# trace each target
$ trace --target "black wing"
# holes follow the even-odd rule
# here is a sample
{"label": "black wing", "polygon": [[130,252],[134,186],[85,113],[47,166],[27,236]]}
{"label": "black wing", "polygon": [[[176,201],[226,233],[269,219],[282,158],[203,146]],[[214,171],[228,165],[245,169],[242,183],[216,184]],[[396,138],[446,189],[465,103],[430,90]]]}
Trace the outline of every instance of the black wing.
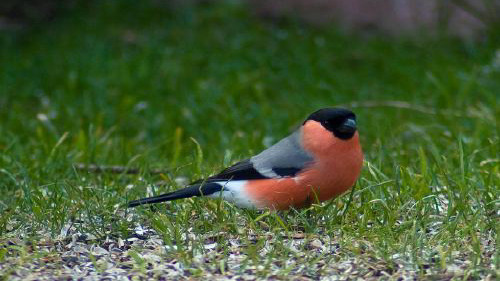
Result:
{"label": "black wing", "polygon": [[225,169],[219,173],[215,175],[209,177],[205,179],[195,181],[191,184],[196,184],[204,182],[209,182],[229,180],[240,180],[263,179],[267,179],[269,178],[259,173],[254,167],[250,159],[246,159],[235,164]]}

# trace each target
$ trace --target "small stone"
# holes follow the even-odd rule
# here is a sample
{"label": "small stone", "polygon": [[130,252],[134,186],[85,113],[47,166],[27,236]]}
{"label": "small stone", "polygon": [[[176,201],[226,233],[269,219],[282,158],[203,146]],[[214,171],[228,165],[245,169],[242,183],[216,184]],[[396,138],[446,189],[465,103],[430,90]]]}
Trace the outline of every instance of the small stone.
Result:
{"label": "small stone", "polygon": [[310,248],[317,249],[322,249],[323,245],[321,241],[319,239],[315,239],[311,241],[309,245],[312,247]]}
{"label": "small stone", "polygon": [[303,239],[305,238],[305,234],[303,233],[298,232],[300,233],[294,233],[292,236],[293,239]]}
{"label": "small stone", "polygon": [[100,246],[96,246],[92,248],[91,253],[94,255],[98,256],[103,255],[107,255],[109,252],[103,248],[99,247]]}
{"label": "small stone", "polygon": [[118,247],[121,248],[124,246],[124,241],[120,238],[119,237],[117,243],[118,241]]}
{"label": "small stone", "polygon": [[73,249],[74,252],[82,254],[84,253],[88,253],[89,252],[87,248],[86,250],[86,248],[81,246],[82,245],[76,245]]}

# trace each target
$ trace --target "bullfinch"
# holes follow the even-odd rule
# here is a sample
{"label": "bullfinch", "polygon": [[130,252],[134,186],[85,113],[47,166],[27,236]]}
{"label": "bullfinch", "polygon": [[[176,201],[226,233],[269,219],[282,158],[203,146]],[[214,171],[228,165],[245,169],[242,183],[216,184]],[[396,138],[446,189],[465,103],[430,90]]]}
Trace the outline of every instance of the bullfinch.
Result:
{"label": "bullfinch", "polygon": [[353,186],[359,175],[362,167],[363,157],[358,135],[355,114],[350,110],[339,108],[325,108],[312,113],[297,130],[285,138],[251,158],[238,162],[219,173],[202,180],[196,181],[184,188],[158,196],[141,199],[129,202],[129,208],[144,204],[156,203],[197,196],[203,196],[215,198],[222,198],[242,208],[284,210],[291,208],[300,208],[309,206],[313,202],[330,200]]}

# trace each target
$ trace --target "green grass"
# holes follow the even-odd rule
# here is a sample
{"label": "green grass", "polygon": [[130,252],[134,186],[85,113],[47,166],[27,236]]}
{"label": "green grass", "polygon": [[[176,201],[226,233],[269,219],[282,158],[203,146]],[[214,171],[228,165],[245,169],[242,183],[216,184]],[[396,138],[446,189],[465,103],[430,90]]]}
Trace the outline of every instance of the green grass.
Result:
{"label": "green grass", "polygon": [[[247,268],[259,277],[304,275],[313,278],[329,275],[328,266],[349,258],[358,258],[394,271],[403,263],[418,276],[445,274],[447,266],[459,260],[467,261],[457,278],[481,278],[498,273],[499,184],[498,133],[500,66],[498,31],[475,43],[443,38],[403,39],[349,35],[332,28],[315,29],[292,22],[270,23],[252,17],[239,5],[210,5],[182,10],[167,10],[146,4],[130,9],[127,4],[108,2],[99,6],[87,5],[41,27],[0,33],[0,240],[6,242],[0,250],[0,265],[10,250],[21,260],[29,260],[23,250],[12,250],[6,241],[14,237],[35,242],[50,235],[54,240],[69,223],[77,231],[94,234],[99,242],[108,237],[127,237],[137,224],[149,226],[158,232],[169,249],[163,258],[179,260],[195,277],[210,271],[215,274],[243,274]],[[192,181],[209,175],[237,160],[248,157],[288,134],[310,113],[318,108],[337,105],[354,105],[366,161],[363,172],[354,190],[331,202],[304,210],[275,213],[241,210],[217,200],[189,199],[149,208],[124,209],[123,203],[145,196],[148,188],[155,194],[179,188],[174,180],[180,176]],[[137,175],[87,173],[74,169],[74,162],[137,167],[141,172]],[[304,231],[308,239],[318,239],[336,249],[329,253],[316,254],[306,242],[293,251],[288,241],[280,237]],[[239,240],[244,258],[238,271],[227,268],[231,237]],[[205,253],[205,235],[215,235],[217,256],[206,255],[207,263],[196,263],[197,253]],[[137,275],[147,268],[136,250],[129,253],[137,263]],[[388,101],[405,101],[410,107],[387,106]],[[162,175],[150,175],[148,171],[158,168],[169,170]]]}

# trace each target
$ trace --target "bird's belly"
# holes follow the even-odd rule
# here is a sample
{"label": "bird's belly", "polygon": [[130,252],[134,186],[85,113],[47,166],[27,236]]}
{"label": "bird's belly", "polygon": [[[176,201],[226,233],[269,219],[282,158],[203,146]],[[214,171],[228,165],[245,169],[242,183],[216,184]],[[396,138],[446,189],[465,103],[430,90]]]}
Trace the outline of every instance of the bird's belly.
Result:
{"label": "bird's belly", "polygon": [[300,183],[295,178],[283,178],[279,179],[267,179],[248,181],[245,186],[245,190],[258,209],[266,208],[280,210],[288,209],[291,207],[301,208],[308,201],[311,194],[311,187]]}

